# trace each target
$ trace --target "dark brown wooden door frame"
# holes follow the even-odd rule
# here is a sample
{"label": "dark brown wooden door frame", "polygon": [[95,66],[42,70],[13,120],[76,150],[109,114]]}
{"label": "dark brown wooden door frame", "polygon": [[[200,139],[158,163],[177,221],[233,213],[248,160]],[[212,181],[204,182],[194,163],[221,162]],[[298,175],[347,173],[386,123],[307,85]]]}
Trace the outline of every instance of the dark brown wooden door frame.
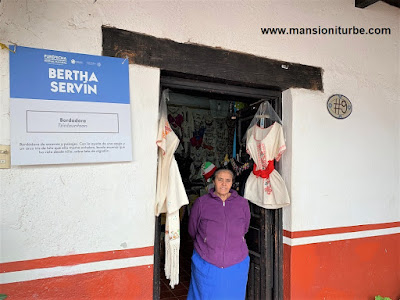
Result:
{"label": "dark brown wooden door frame", "polygon": [[[103,55],[128,59],[130,63],[160,68],[165,74],[174,75],[169,79],[176,82],[164,82],[164,86],[177,87],[178,81],[182,85],[188,85],[193,90],[212,92],[221,96],[226,95],[234,95],[246,97],[257,94],[257,98],[262,99],[265,91],[278,93],[289,88],[300,88],[323,91],[322,74],[321,68],[282,61],[202,45],[176,42],[171,40],[159,38],[135,32],[103,26],[102,30],[103,36]],[[266,228],[272,228],[275,248],[273,257],[274,267],[273,279],[274,283],[273,299],[283,299],[282,278],[282,209],[278,210],[264,210],[269,216],[270,224],[265,224]],[[155,260],[154,280],[158,285],[154,288],[154,299],[159,299],[159,280],[160,267]],[[155,258],[160,256],[159,244],[155,243]],[[160,227],[156,226],[155,241],[160,238]],[[196,83],[181,80],[182,77],[195,81]],[[156,217],[156,224],[160,221]],[[181,79],[172,79],[176,77]]]}
{"label": "dark brown wooden door frame", "polygon": [[[283,274],[282,270],[283,260],[283,251],[282,238],[283,234],[282,221],[282,209],[274,210],[259,209],[262,223],[260,232],[264,234],[260,243],[261,251],[261,255],[258,260],[261,273],[257,276],[257,280],[256,284],[260,285],[255,293],[247,294],[248,299],[275,299],[273,300],[283,299]],[[174,91],[189,92],[197,92],[203,95],[212,94],[213,97],[217,97],[229,99],[236,97],[250,103],[257,102],[261,102],[260,99],[272,101],[277,112],[281,117],[281,92],[277,91],[216,83],[211,79],[201,78],[201,80],[196,80],[185,78],[185,74],[180,74],[181,77],[171,76],[169,72],[162,72],[160,83],[160,91],[166,88],[170,88]],[[153,299],[158,300],[160,296],[160,274],[161,270],[160,255],[160,230],[161,226],[160,222],[160,218],[156,218],[155,231],[153,289]]]}

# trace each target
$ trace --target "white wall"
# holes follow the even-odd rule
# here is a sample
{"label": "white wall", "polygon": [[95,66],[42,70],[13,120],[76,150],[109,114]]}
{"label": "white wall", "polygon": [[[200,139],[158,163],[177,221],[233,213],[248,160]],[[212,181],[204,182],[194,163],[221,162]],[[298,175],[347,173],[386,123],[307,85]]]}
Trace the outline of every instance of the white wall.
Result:
{"label": "white wall", "polygon": [[[14,167],[9,170],[0,170],[0,188],[2,230],[1,235],[1,258],[3,262],[80,253],[96,252],[152,246],[154,242],[154,204],[156,173],[156,160],[157,150],[155,146],[159,92],[159,69],[130,65],[130,84],[133,154],[133,161],[128,163],[88,164],[53,166]],[[75,15],[81,6],[76,3],[68,3],[64,8],[62,2],[50,1],[34,1],[29,3],[21,1],[2,1],[0,5],[1,13],[1,42],[6,43],[12,41],[20,45],[101,55],[101,21],[97,20],[92,24],[88,24]],[[0,144],[9,144],[9,98],[8,51],[0,51],[0,77],[1,113]]]}
{"label": "white wall", "polygon": [[[283,170],[284,177],[290,180],[292,204],[285,212],[285,229],[298,230],[394,221],[399,219],[400,182],[399,83],[399,10],[380,2],[362,10],[354,7],[354,1],[277,1],[116,1],[94,0],[45,1],[1,0],[0,5],[0,43],[13,42],[24,46],[101,55],[102,48],[101,25],[107,25],[182,42],[189,42],[224,48],[276,59],[323,67],[324,93],[301,90],[287,90],[285,107],[291,107],[292,121],[284,120],[286,127],[290,126],[291,168]],[[152,244],[153,233],[152,204],[154,200],[155,162],[156,150],[154,146],[158,92],[158,70],[131,66],[131,82],[134,162],[124,164],[114,164],[24,167],[0,170],[3,232],[3,260],[7,261],[73,253],[102,251],[121,248],[124,242],[131,248]],[[281,36],[261,35],[260,27],[277,26],[286,27],[353,26],[363,27],[391,27],[391,36],[331,36],[327,35],[299,36],[289,35]],[[9,144],[9,122],[8,53],[3,49],[0,53],[0,144]],[[355,110],[348,119],[340,121],[333,119],[326,110],[326,100],[333,93],[345,94],[352,102]]]}
{"label": "white wall", "polygon": [[[400,151],[396,137],[398,130],[398,112],[399,102],[392,101],[397,94],[392,93],[392,98],[385,99],[380,92],[365,86],[360,89],[357,94],[350,96],[353,106],[353,113],[346,120],[337,120],[330,116],[326,108],[327,94],[302,90],[290,90],[293,108],[291,135],[291,186],[292,206],[290,207],[291,221],[285,219],[285,225],[293,231],[377,223],[396,222],[400,218],[398,164]],[[382,105],[376,105],[377,98]]]}

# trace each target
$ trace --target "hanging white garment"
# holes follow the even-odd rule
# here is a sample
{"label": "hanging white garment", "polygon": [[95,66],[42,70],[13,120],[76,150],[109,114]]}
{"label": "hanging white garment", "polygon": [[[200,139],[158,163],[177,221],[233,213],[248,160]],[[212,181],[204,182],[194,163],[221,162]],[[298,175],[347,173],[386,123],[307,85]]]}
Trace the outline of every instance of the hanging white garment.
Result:
{"label": "hanging white garment", "polygon": [[158,134],[156,143],[159,148],[158,153],[158,163],[157,186],[155,211],[155,215],[158,216],[162,213],[166,213],[165,256],[165,274],[167,279],[170,279],[170,284],[172,288],[179,283],[179,259],[180,237],[180,228],[179,211],[180,207],[189,203],[182,180],[177,163],[174,157],[174,153],[179,145],[179,139],[172,130],[167,118],[167,111],[166,100],[168,97],[168,90],[163,91],[160,106],[160,112]]}
{"label": "hanging white garment", "polygon": [[[279,161],[286,148],[282,127],[277,121],[267,128],[262,128],[256,125],[250,128],[247,133],[246,150],[255,163],[253,171],[248,178],[246,183],[244,197],[253,203],[261,207],[269,209],[275,209],[290,205],[290,200],[286,186],[280,174],[274,168],[274,160]],[[265,179],[265,174],[269,175]]]}

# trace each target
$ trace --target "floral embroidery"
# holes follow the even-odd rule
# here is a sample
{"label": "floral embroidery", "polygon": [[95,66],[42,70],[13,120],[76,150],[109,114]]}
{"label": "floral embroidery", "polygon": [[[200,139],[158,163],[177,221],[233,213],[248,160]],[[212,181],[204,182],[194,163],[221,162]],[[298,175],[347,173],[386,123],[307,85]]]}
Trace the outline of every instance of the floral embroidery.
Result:
{"label": "floral embroidery", "polygon": [[266,149],[264,144],[262,143],[257,143],[257,151],[258,161],[257,165],[260,166],[261,169],[265,169],[265,168],[268,164],[266,157]]}
{"label": "floral embroidery", "polygon": [[232,158],[231,157],[230,161],[233,168],[236,174],[236,176],[238,176],[245,170],[249,169],[249,163],[245,163],[245,164],[239,167],[236,163],[234,159]]}
{"label": "floral embroidery", "polygon": [[179,239],[180,235],[180,230],[176,231],[170,231],[169,234],[169,240],[174,240]]}
{"label": "floral embroidery", "polygon": [[269,179],[265,179],[264,181],[265,189],[264,187],[265,192],[269,195],[272,193],[272,189],[271,184]]}
{"label": "floral embroidery", "polygon": [[283,145],[279,148],[278,153],[276,157],[276,161],[279,161],[283,153],[286,149],[286,147],[287,146]]}
{"label": "floral embroidery", "polygon": [[162,133],[163,138],[165,139],[166,137],[172,130],[169,125],[168,121],[165,121],[165,127],[163,132]]}

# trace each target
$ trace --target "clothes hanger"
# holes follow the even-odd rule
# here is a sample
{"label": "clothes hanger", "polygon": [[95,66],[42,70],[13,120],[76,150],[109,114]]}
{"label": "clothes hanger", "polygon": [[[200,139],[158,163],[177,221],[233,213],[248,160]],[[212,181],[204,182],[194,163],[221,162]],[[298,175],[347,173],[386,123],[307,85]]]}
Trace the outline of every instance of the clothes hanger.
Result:
{"label": "clothes hanger", "polygon": [[264,115],[257,115],[256,118],[263,119],[261,118],[265,118],[269,119],[270,117],[270,115],[266,114],[262,114]]}

